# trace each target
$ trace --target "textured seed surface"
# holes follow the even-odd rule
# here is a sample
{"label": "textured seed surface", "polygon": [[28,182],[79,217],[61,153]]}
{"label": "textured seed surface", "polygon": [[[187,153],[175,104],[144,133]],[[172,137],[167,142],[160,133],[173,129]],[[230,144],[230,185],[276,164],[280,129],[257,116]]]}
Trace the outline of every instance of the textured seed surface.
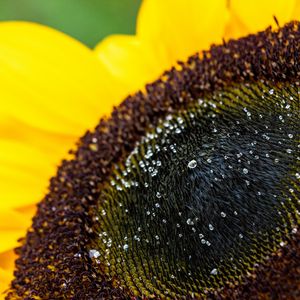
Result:
{"label": "textured seed surface", "polygon": [[183,297],[190,293],[199,296],[215,289],[224,287],[226,283],[239,282],[244,275],[281,247],[282,243],[292,236],[298,225],[299,192],[299,182],[294,173],[300,166],[298,142],[300,138],[298,87],[292,84],[273,89],[266,83],[239,85],[214,94],[209,98],[198,99],[192,106],[173,115],[169,115],[145,135],[126,159],[113,167],[113,174],[101,188],[97,218],[94,227],[98,235],[91,244],[103,254],[100,260],[105,267],[105,273],[118,278],[121,285],[137,295]]}
{"label": "textured seed surface", "polygon": [[[110,214],[116,208],[105,206],[101,201],[105,187],[114,175],[115,166],[124,164],[129,155],[146,134],[155,128],[161,128],[160,122],[167,121],[167,115],[176,116],[196,105],[200,99],[210,101],[221,92],[233,92],[235,88],[249,84],[253,87],[265,86],[270,89],[263,91],[272,97],[284,92],[287,107],[295,107],[299,101],[297,97],[299,76],[300,30],[298,23],[292,23],[275,32],[270,30],[219,46],[213,46],[210,51],[194,55],[185,63],[181,64],[181,70],[171,70],[157,81],[147,86],[145,93],[138,93],[129,97],[114,111],[109,119],[103,119],[93,132],[89,132],[79,141],[77,149],[73,151],[74,159],[62,162],[55,177],[51,179],[49,192],[40,203],[31,228],[18,251],[20,255],[16,265],[16,277],[12,284],[12,290],[8,298],[13,300],[17,294],[22,299],[126,299],[147,290],[146,281],[141,285],[128,277],[117,276],[108,271],[108,264],[117,265],[111,258],[105,258],[100,248],[101,244],[94,245],[99,238],[99,225],[105,217],[111,218]],[[280,226],[278,233],[272,233],[273,241],[268,239],[266,244],[258,243],[259,247],[267,253],[272,245],[276,246],[269,257],[252,269],[247,265],[247,274],[236,280],[223,280],[221,288],[218,279],[225,274],[220,264],[206,261],[201,286],[214,287],[205,291],[199,289],[199,295],[203,292],[211,299],[265,299],[276,298],[299,299],[299,230],[293,225],[299,222],[288,212],[298,210],[290,207],[281,216],[287,223],[286,240],[282,238],[283,230]],[[263,188],[253,188],[252,177],[265,167],[277,178],[286,178],[287,172],[292,177],[283,195],[273,186],[275,194],[285,200],[282,209],[275,197],[270,213],[275,214],[286,207],[290,196],[292,204],[299,194],[299,184],[291,187],[291,180],[298,180],[299,168],[290,173],[292,167],[280,163],[282,157],[293,162],[299,149],[295,147],[295,141],[299,142],[299,127],[289,126],[287,115],[288,108],[273,121],[284,123],[288,130],[284,134],[272,128],[270,119],[265,119],[267,107],[262,107],[264,121],[256,122],[249,128],[260,131],[258,145],[261,151],[249,153],[253,139],[252,134],[245,137],[245,142],[251,144],[238,150],[242,153],[240,170],[237,156],[228,155],[227,151],[221,152],[211,151],[211,156],[199,159],[199,155],[189,157],[175,170],[187,172],[187,179],[195,172],[208,172],[210,163],[220,167],[232,163],[232,168],[226,174],[239,174],[244,184],[257,193],[257,197],[265,197]],[[216,250],[216,236],[220,231],[221,225],[241,219],[241,206],[227,210],[221,205],[208,220],[202,223],[205,227],[198,226],[186,207],[179,221],[171,228],[179,241],[180,227],[191,237],[197,234],[197,246]],[[227,134],[222,132],[226,122],[220,117],[222,108],[219,104],[218,116],[221,123],[216,124],[216,133],[211,125],[204,129],[212,135],[206,134],[207,143],[219,149]],[[259,118],[259,113],[248,103],[241,123],[231,127],[229,143],[239,146],[241,137],[235,135],[246,120],[253,122]],[[175,283],[171,290],[180,295],[192,287],[189,279],[185,278],[186,285],[181,289],[181,282],[175,281],[178,273],[167,273],[168,284]],[[148,220],[147,212],[160,211],[164,205],[164,194],[157,190],[160,194],[152,199],[151,206],[145,211],[143,206],[143,219]],[[239,232],[232,229],[232,235],[241,247],[249,240],[248,230]],[[130,240],[122,243],[114,255],[129,255],[134,241]],[[159,232],[151,234],[153,246],[168,234]],[[284,144],[274,154],[270,148],[271,143],[284,140]],[[170,217],[162,215],[160,221],[168,227]],[[238,105],[238,111],[225,109],[226,115],[242,113]],[[190,257],[180,250],[173,259]],[[131,264],[125,266],[130,275],[136,267]],[[198,163],[193,169],[187,166],[193,159]],[[193,292],[186,295],[187,300],[198,296]],[[151,266],[153,274],[158,272],[161,265],[156,268]],[[263,222],[267,231],[271,229],[268,222]],[[209,182],[214,182],[214,174],[210,174]],[[123,214],[126,208],[119,208],[118,212]],[[180,149],[175,149],[176,155],[181,155]],[[278,170],[273,167],[276,163],[281,166]],[[164,250],[167,255],[170,248],[165,246]],[[168,161],[161,161],[163,169]],[[287,99],[287,95],[296,97],[292,100]],[[277,215],[274,222],[281,224]],[[215,174],[217,178],[224,180],[220,174]],[[200,265],[196,264],[192,268],[198,269]],[[198,232],[201,227],[206,232]],[[241,264],[238,269],[243,273]],[[222,183],[216,181],[216,187]],[[213,250],[209,250],[215,258]],[[235,191],[239,194],[238,186]],[[271,127],[262,129],[266,125]],[[123,233],[118,236],[124,238]]]}

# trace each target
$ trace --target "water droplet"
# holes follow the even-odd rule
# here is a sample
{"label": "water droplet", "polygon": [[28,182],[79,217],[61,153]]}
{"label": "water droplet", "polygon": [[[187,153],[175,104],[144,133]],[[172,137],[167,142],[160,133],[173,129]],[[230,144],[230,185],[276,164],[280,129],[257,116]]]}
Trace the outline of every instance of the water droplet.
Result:
{"label": "water droplet", "polygon": [[213,231],[214,229],[213,225],[211,224],[209,224],[209,230]]}
{"label": "water droplet", "polygon": [[217,269],[215,268],[211,270],[210,274],[213,275],[217,275],[218,273]]}
{"label": "water droplet", "polygon": [[189,225],[194,225],[194,223],[190,218],[188,219],[187,219],[186,223]]}
{"label": "water droplet", "polygon": [[244,174],[248,174],[248,172],[249,172],[247,168],[243,168],[243,172]]}
{"label": "water droplet", "polygon": [[224,219],[226,217],[226,213],[222,212],[221,211],[221,215]]}
{"label": "water droplet", "polygon": [[180,134],[181,132],[182,131],[178,128],[176,128],[175,132],[176,134]]}
{"label": "water droplet", "polygon": [[124,244],[123,248],[126,252],[127,251],[129,247],[128,244]]}
{"label": "water droplet", "polygon": [[94,249],[90,249],[92,250],[89,250],[89,257],[92,258],[98,258],[100,256],[100,252]]}
{"label": "water droplet", "polygon": [[195,160],[191,160],[188,164],[188,168],[193,169],[197,166],[197,161]]}

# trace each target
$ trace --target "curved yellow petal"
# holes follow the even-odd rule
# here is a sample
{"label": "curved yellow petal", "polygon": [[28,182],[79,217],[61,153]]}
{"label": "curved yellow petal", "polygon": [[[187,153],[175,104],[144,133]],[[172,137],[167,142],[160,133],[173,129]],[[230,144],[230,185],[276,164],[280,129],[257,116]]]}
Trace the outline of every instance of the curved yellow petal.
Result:
{"label": "curved yellow petal", "polygon": [[22,206],[15,208],[16,213],[17,212],[19,212],[23,214],[28,218],[26,219],[30,218],[29,219],[33,216],[35,215],[37,208],[35,204],[27,204],[24,206]]}
{"label": "curved yellow petal", "polygon": [[35,127],[29,125],[13,118],[9,117],[0,119],[0,139],[5,140],[17,141],[36,148],[46,153],[50,156],[60,160],[66,153],[71,147],[73,147],[78,138],[78,136],[72,132],[68,133],[69,134],[51,132]]}
{"label": "curved yellow petal", "polygon": [[225,40],[234,39],[236,39],[240,37],[245,36],[249,34],[249,29],[245,24],[241,18],[232,10],[231,10],[230,14],[230,18],[227,24],[226,24],[224,32],[224,36]]}
{"label": "curved yellow petal", "polygon": [[17,256],[14,250],[10,250],[0,253],[0,268],[1,268],[5,270],[12,270],[14,267],[14,261],[16,260]]}
{"label": "curved yellow petal", "polygon": [[15,208],[35,203],[41,199],[45,193],[48,183],[50,177],[55,174],[55,170],[58,162],[50,155],[36,148],[21,142],[9,140],[0,140],[0,188],[1,192],[0,199],[0,209]]}
{"label": "curved yellow petal", "polygon": [[296,3],[293,11],[292,18],[294,20],[300,21],[300,1],[296,1]]}
{"label": "curved yellow petal", "polygon": [[0,27],[0,79],[1,83],[0,96],[1,101],[0,112],[0,119],[10,117],[38,128],[61,133],[72,133],[77,136],[82,134],[86,129],[94,126],[102,115],[111,112],[113,101],[118,102],[124,94],[121,86],[96,58],[92,51],[77,41],[55,30],[40,25],[23,22],[1,22]]}
{"label": "curved yellow petal", "polygon": [[95,49],[95,53],[102,63],[102,64],[106,66],[109,71],[129,88],[129,92],[134,92],[141,88],[146,84],[156,79],[167,66],[167,59],[159,59],[152,50],[151,45],[148,43],[135,36],[116,35],[114,36],[110,36],[100,43]]}
{"label": "curved yellow petal", "polygon": [[13,278],[13,273],[11,271],[7,270],[5,270],[0,267],[0,300],[4,300],[5,299],[5,295],[4,293],[8,288],[10,283]]}
{"label": "curved yellow petal", "polygon": [[0,208],[5,207],[9,207],[18,208],[35,203],[40,200],[46,191],[48,180],[51,176],[55,175],[55,171],[62,158],[68,158],[67,151],[74,146],[77,136],[48,132],[28,125],[17,120],[9,119],[0,121],[0,187],[1,191],[0,198]]}
{"label": "curved yellow petal", "polygon": [[8,209],[1,209],[0,212],[0,231],[9,230],[25,230],[30,226],[31,222],[30,217],[28,220],[28,216],[16,211]]}
{"label": "curved yellow petal", "polygon": [[2,293],[7,289],[8,289],[10,281],[13,279],[14,262],[17,257],[13,250],[11,250],[0,253],[0,299],[5,299],[2,297],[4,297]]}
{"label": "curved yellow petal", "polygon": [[155,48],[157,44],[159,48],[163,44],[168,57],[170,66],[178,60],[184,60],[189,56],[196,52],[203,50],[208,49],[212,43],[221,43],[224,33],[224,29],[229,17],[229,13],[227,9],[227,0],[221,0],[210,1],[200,0],[188,0],[184,1],[180,0],[145,0],[140,10],[137,22],[137,35],[144,40],[148,41],[152,44],[158,56],[162,53]]}
{"label": "curved yellow petal", "polygon": [[[164,71],[168,69],[179,60],[186,60],[190,55],[207,48],[214,42],[221,42],[224,32],[225,24],[229,17],[225,0],[218,0],[211,3],[206,1],[198,0],[178,1],[180,0],[145,0],[142,5],[139,13],[137,25],[137,36],[114,35],[107,38],[96,46],[95,51],[96,55],[109,71],[115,77],[127,87],[130,93],[142,88],[146,84],[156,79]],[[206,32],[210,32],[209,36]]]}
{"label": "curved yellow petal", "polygon": [[0,252],[2,252],[16,248],[19,245],[18,240],[20,237],[25,236],[23,235],[27,232],[24,230],[7,230],[9,229],[1,230],[0,228],[0,242],[1,240],[0,247]]}
{"label": "curved yellow petal", "polygon": [[248,33],[254,33],[258,31],[262,30],[271,25],[277,26],[274,20],[274,15],[278,21],[281,26],[292,19],[292,15],[297,1],[295,0],[255,0],[251,1],[231,0],[229,3],[230,12],[231,11],[238,16],[238,17],[248,29]]}

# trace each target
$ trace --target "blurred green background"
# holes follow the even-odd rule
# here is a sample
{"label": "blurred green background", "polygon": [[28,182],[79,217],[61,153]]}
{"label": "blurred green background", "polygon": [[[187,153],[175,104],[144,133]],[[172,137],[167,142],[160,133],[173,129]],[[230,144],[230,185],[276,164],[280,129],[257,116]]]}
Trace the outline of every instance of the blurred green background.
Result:
{"label": "blurred green background", "polygon": [[142,0],[0,0],[0,21],[7,20],[23,20],[36,22],[50,26],[66,33],[81,41],[92,48],[94,46],[107,35],[118,33],[123,34],[133,34],[135,31],[136,16]]}

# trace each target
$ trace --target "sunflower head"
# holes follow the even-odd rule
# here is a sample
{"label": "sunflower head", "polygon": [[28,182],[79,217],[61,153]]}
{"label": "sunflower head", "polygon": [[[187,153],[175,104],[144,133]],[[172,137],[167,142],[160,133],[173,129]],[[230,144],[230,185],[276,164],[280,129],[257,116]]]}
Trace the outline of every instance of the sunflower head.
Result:
{"label": "sunflower head", "polygon": [[[51,181],[49,193],[40,204],[31,229],[18,252],[20,256],[16,264],[16,274],[8,300],[18,296],[39,299],[63,297],[81,299],[111,297],[123,299],[130,297],[163,298],[244,298],[287,294],[296,295],[299,282],[297,268],[299,253],[299,179],[300,152],[299,105],[299,66],[298,61],[300,30],[300,23],[293,22],[275,31],[270,29],[238,40],[233,40],[191,57],[153,83],[146,86],[146,90],[129,97],[114,110],[110,118],[102,120],[93,132],[89,132],[81,139],[73,159],[63,162],[56,176]],[[279,286],[284,279],[284,288]]]}

